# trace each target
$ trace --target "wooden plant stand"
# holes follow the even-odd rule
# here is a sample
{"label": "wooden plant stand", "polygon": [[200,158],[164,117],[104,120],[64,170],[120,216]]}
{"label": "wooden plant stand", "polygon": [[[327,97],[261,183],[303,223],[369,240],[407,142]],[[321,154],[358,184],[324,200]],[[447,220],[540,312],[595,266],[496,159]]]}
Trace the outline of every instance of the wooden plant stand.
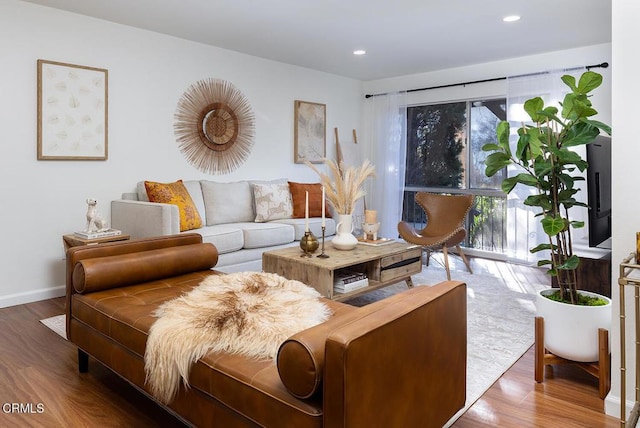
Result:
{"label": "wooden plant stand", "polygon": [[599,360],[596,362],[579,362],[573,361],[560,357],[548,352],[544,346],[544,317],[535,317],[535,380],[539,383],[543,382],[544,378],[544,367],[548,365],[567,364],[572,364],[576,365],[599,380],[599,396],[603,400],[611,389],[611,366],[609,343],[608,330],[602,328],[598,329]]}

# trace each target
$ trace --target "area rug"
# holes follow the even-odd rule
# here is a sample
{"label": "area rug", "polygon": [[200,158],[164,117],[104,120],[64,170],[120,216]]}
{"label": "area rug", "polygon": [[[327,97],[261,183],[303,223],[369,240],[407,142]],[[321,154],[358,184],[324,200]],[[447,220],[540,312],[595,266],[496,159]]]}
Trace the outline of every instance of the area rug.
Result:
{"label": "area rug", "polygon": [[[468,330],[467,365],[467,399],[464,408],[455,415],[445,426],[450,426],[500,378],[534,343],[535,294],[540,290],[548,287],[549,280],[540,269],[474,258],[471,263],[475,274],[469,274],[461,263],[451,271],[452,280],[464,281],[467,285]],[[432,262],[429,267],[424,267],[421,273],[412,277],[415,286],[429,286],[446,280],[446,273],[443,267]],[[350,304],[360,306],[376,301],[407,289],[406,283],[399,283],[346,301]]]}
{"label": "area rug", "polygon": [[62,315],[58,315],[40,320],[40,322],[53,331],[65,339],[66,339],[66,317],[63,313]]}

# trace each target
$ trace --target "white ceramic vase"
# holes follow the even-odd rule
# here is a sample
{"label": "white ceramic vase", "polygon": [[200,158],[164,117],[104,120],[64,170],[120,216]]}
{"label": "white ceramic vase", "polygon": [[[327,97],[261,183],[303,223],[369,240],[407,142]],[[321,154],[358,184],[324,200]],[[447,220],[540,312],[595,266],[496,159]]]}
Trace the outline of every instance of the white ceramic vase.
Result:
{"label": "white ceramic vase", "polygon": [[339,250],[350,250],[356,247],[358,243],[357,238],[352,233],[354,229],[353,226],[353,218],[351,214],[338,214],[338,222],[336,226],[336,234],[332,241],[332,245]]}
{"label": "white ceramic vase", "polygon": [[550,352],[556,355],[572,361],[583,362],[593,362],[599,360],[598,329],[603,328],[610,331],[611,323],[611,299],[595,293],[578,290],[580,294],[596,296],[608,301],[608,305],[598,306],[584,306],[567,304],[548,299],[545,295],[552,293],[558,289],[541,290],[536,297],[536,303],[537,315],[544,318],[544,346]]}

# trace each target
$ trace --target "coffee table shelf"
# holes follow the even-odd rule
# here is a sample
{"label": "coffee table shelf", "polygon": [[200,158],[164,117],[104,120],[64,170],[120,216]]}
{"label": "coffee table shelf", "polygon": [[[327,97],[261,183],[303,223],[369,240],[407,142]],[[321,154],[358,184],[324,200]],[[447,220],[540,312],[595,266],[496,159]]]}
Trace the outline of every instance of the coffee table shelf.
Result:
{"label": "coffee table shelf", "polygon": [[[409,287],[413,286],[410,275],[420,273],[422,268],[422,247],[399,242],[376,246],[359,245],[353,250],[343,251],[332,248],[329,243],[325,251],[329,258],[317,258],[318,252],[311,257],[301,257],[302,252],[299,247],[291,247],[283,249],[265,252],[262,259],[263,271],[267,272],[276,273],[290,279],[298,280],[318,290],[323,296],[340,301],[384,287],[404,280]],[[347,270],[365,273],[368,279],[368,286],[345,293],[334,292],[334,275],[342,270]]]}

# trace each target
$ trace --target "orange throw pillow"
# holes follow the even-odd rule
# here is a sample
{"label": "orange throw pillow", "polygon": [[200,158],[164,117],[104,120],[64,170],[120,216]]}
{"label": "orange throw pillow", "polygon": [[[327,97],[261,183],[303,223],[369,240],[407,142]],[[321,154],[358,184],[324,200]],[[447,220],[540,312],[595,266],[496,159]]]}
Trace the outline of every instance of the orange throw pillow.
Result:
{"label": "orange throw pillow", "polygon": [[202,227],[202,221],[197,209],[191,197],[181,179],[173,183],[161,183],[146,181],[144,183],[149,200],[152,202],[172,204],[178,206],[180,217],[180,232],[195,229]]}
{"label": "orange throw pillow", "polygon": [[[322,217],[322,185],[319,183],[298,183],[288,181],[292,198],[293,208],[293,218],[305,218],[305,192],[309,191],[309,217]],[[325,217],[331,217],[327,201],[325,201]]]}

